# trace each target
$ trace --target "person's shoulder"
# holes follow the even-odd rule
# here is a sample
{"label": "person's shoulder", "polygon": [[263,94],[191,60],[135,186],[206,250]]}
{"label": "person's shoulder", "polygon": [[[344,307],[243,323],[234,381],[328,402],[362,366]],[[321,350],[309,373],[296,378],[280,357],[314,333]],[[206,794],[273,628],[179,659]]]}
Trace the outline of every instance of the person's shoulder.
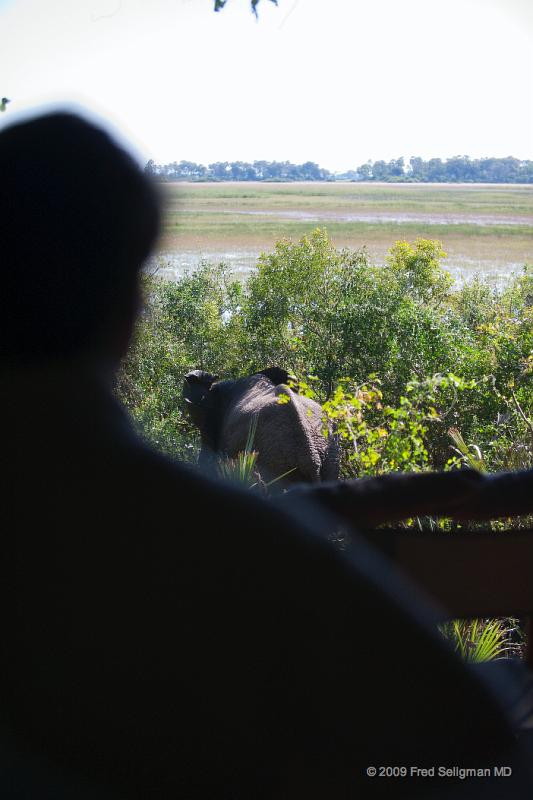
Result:
{"label": "person's shoulder", "polygon": [[186,524],[192,532],[201,533],[217,531],[227,537],[228,546],[249,546],[251,542],[258,549],[280,550],[287,554],[291,549],[303,556],[319,551],[322,558],[334,552],[328,535],[336,523],[328,513],[310,502],[282,503],[275,499],[263,497],[258,490],[242,487],[237,483],[218,479],[202,472],[197,467],[167,456],[138,441],[127,456],[127,475],[121,479],[128,482],[128,494],[144,516],[146,508],[151,508],[152,524],[168,521],[170,527]]}
{"label": "person's shoulder", "polygon": [[286,521],[287,527],[291,527],[289,513],[263,497],[255,490],[242,487],[236,482],[224,481],[202,471],[195,465],[169,457],[144,444],[137,443],[128,456],[130,477],[144,490],[152,492],[158,496],[160,504],[170,504],[175,511],[178,504],[181,511],[191,517],[196,517],[199,522],[208,515],[219,514],[222,522],[239,515],[254,515],[254,521],[257,526],[267,517]]}

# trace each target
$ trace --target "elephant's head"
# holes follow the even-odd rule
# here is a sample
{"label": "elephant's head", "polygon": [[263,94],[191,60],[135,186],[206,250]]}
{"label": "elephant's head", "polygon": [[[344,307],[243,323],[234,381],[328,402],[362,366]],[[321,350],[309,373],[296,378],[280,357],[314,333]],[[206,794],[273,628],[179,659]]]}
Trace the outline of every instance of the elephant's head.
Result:
{"label": "elephant's head", "polygon": [[219,425],[233,388],[240,385],[243,392],[249,388],[249,381],[260,376],[264,376],[275,386],[282,384],[293,384],[293,392],[298,391],[296,378],[285,369],[276,366],[265,369],[247,378],[243,378],[238,381],[229,380],[216,383],[216,392],[212,391],[213,386],[220,376],[201,370],[192,370],[186,374],[183,387],[183,397],[190,417],[212,448],[217,438]]}
{"label": "elephant's head", "polygon": [[186,373],[183,388],[183,396],[190,416],[193,422],[201,431],[205,431],[205,425],[207,413],[209,409],[210,390],[214,382],[218,379],[218,375],[213,375],[202,370],[194,370]]}

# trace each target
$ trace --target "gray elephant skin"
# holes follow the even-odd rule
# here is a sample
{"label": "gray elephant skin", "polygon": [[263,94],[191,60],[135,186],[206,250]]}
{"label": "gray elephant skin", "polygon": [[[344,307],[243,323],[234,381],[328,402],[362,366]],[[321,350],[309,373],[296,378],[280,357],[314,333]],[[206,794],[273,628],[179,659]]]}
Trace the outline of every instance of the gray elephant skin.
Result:
{"label": "gray elephant skin", "polygon": [[[245,450],[250,430],[256,425],[252,448],[258,452],[257,468],[263,480],[271,481],[285,475],[280,484],[338,479],[339,467],[339,450],[337,438],[330,429],[328,435],[324,435],[324,419],[319,403],[300,395],[287,385],[292,378],[283,368],[271,367],[246,378],[218,381],[216,376],[201,370],[190,371],[185,377],[183,394],[191,419],[200,431],[202,445],[199,463],[206,468],[213,464],[215,454],[223,454],[232,457]],[[279,401],[283,394],[288,400]]]}

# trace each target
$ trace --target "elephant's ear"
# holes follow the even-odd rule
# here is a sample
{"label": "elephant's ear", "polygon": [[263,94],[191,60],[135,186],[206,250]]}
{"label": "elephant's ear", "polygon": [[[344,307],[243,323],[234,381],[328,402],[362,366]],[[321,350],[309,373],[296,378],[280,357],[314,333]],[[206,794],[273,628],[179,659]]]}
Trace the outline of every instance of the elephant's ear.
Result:
{"label": "elephant's ear", "polygon": [[293,385],[294,383],[293,391],[297,393],[297,381],[296,377],[283,368],[277,366],[273,366],[261,371],[259,374],[263,375],[269,379],[273,384],[275,386],[282,384],[288,385],[290,381]]}

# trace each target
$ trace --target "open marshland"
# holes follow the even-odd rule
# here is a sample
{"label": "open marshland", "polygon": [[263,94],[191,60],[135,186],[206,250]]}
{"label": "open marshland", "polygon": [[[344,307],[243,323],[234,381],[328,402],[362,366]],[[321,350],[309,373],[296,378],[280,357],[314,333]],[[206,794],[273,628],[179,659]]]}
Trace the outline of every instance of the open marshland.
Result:
{"label": "open marshland", "polygon": [[412,241],[418,237],[440,239],[447,256],[443,264],[459,282],[476,273],[496,284],[502,284],[510,274],[533,262],[533,185],[437,184],[288,183],[225,182],[221,183],[162,183],[166,210],[163,234],[156,259],[162,276],[174,277],[196,266],[200,260],[225,261],[235,272],[245,274],[253,267],[259,254],[272,249],[277,239],[287,237],[297,240],[317,227],[326,228],[336,247],[367,248],[375,263],[384,263],[389,247],[398,239]]}

